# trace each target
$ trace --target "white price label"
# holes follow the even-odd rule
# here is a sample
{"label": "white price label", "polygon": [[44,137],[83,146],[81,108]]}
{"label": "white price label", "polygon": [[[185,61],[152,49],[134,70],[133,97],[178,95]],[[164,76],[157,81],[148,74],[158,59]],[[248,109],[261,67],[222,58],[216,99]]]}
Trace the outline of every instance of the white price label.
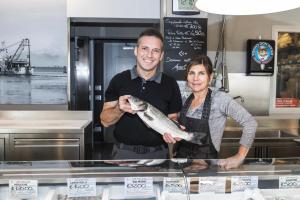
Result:
{"label": "white price label", "polygon": [[19,198],[21,199],[26,198],[24,199],[31,198],[36,198],[38,195],[38,184],[37,180],[9,180],[9,192],[11,197]]}
{"label": "white price label", "polygon": [[231,192],[235,192],[244,191],[247,189],[254,189],[258,188],[258,177],[256,176],[235,176],[231,177]]}
{"label": "white price label", "polygon": [[300,188],[300,176],[282,176],[284,177],[279,177],[279,188],[281,189],[296,188]]}
{"label": "white price label", "polygon": [[199,193],[210,192],[221,193],[225,193],[226,185],[226,177],[199,177],[199,187],[198,189]]}
{"label": "white price label", "polygon": [[149,196],[153,195],[153,178],[151,177],[126,177],[125,180],[125,195],[128,196]]}
{"label": "white price label", "polygon": [[87,197],[96,196],[96,179],[94,178],[68,178],[67,181],[67,191],[68,197]]}
{"label": "white price label", "polygon": [[[189,188],[190,179],[188,178],[186,182],[185,182],[184,178],[178,177],[165,177],[163,183],[163,190],[172,193],[186,193]],[[189,185],[186,185],[187,184]]]}

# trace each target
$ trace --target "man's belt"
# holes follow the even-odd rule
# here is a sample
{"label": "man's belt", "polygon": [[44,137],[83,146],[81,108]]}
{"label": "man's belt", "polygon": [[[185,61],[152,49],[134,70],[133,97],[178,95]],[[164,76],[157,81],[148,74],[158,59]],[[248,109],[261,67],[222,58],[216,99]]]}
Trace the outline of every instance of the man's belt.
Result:
{"label": "man's belt", "polygon": [[155,146],[151,146],[135,145],[128,145],[123,143],[119,143],[117,144],[116,144],[119,149],[127,150],[132,151],[138,154],[143,154],[153,152],[159,151],[164,149],[165,148],[164,145]]}

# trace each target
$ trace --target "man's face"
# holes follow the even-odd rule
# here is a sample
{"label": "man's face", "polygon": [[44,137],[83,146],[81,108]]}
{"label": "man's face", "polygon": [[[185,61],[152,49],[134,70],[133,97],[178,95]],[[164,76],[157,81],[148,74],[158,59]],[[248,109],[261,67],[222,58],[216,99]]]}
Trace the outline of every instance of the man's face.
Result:
{"label": "man's face", "polygon": [[144,36],[139,39],[137,48],[136,46],[134,52],[134,53],[137,59],[137,67],[142,70],[145,71],[151,71],[155,70],[161,60],[162,60],[163,56],[163,52],[162,47],[163,45],[160,39],[153,36]]}

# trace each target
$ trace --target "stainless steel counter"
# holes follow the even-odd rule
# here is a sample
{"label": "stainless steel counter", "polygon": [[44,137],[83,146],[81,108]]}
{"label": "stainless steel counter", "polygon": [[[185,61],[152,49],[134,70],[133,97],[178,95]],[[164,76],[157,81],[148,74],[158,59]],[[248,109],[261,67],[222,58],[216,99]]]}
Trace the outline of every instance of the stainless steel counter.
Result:
{"label": "stainless steel counter", "polygon": [[39,132],[44,133],[49,131],[51,132],[58,132],[62,130],[74,132],[74,130],[79,130],[79,131],[83,129],[91,123],[91,121],[89,120],[32,120],[28,120],[24,119],[26,120],[0,120],[0,133],[5,133],[10,132],[19,133],[28,132],[29,130],[32,132]]}
{"label": "stainless steel counter", "polygon": [[93,141],[92,128],[91,112],[87,111],[6,111],[0,111],[0,142],[4,148],[0,148],[0,160],[27,160],[59,160],[74,159],[78,160],[91,158]]}
{"label": "stainless steel counter", "polygon": [[[299,136],[299,129],[300,131],[299,122],[300,116],[292,115],[289,116],[285,115],[278,115],[276,116],[259,116],[255,117],[255,118],[258,124],[257,131],[257,132],[261,132],[270,131],[270,133],[275,131],[279,131],[280,130],[291,134],[295,136]],[[237,123],[233,120],[229,118],[227,121],[225,131],[241,131],[242,127]]]}

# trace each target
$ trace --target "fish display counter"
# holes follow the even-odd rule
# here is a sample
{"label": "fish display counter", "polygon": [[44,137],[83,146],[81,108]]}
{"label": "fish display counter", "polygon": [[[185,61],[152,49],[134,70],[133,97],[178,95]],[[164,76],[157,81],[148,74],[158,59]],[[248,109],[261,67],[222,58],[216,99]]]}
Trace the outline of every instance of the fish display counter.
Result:
{"label": "fish display counter", "polygon": [[238,168],[227,170],[220,168],[218,165],[219,160],[194,160],[182,159],[160,160],[101,160],[79,161],[35,161],[13,162],[0,162],[0,199],[32,199],[36,200],[87,199],[95,200],[124,199],[168,200],[203,199],[232,200],[272,200],[276,199],[293,200],[300,199],[300,158],[292,158],[290,159],[267,159],[263,160],[253,159],[246,159],[244,163]]}

